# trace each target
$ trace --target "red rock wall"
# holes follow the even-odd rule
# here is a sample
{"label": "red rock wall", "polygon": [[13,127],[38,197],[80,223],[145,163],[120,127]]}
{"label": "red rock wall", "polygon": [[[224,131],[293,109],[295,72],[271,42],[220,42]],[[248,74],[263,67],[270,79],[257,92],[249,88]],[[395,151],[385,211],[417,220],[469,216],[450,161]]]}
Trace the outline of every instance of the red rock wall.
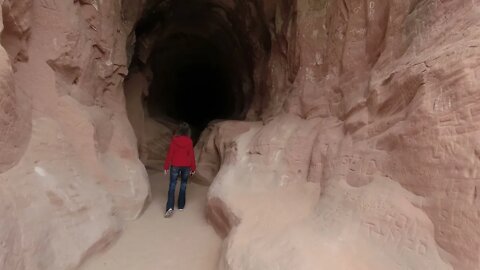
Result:
{"label": "red rock wall", "polygon": [[[218,269],[419,269],[479,269],[479,251],[478,146],[477,95],[479,71],[479,3],[475,1],[407,0],[371,1],[349,0],[342,1],[280,0],[263,2],[263,12],[255,2],[223,3],[236,8],[244,22],[235,23],[252,37],[254,96],[247,118],[255,122],[224,122],[211,127],[199,144],[199,172],[209,179],[215,176],[209,195],[209,219],[226,241]],[[147,176],[137,154],[137,147],[155,140],[147,135],[164,131],[143,122],[135,124],[136,138],[127,117],[123,83],[132,55],[132,29],[145,1],[118,1],[2,0],[3,29],[0,52],[1,127],[0,186],[0,264],[6,269],[73,269],[87,257],[107,245],[119,233],[123,220],[136,218],[149,194]],[[142,91],[129,93],[129,108],[141,109]],[[264,55],[266,42],[262,25],[268,25],[272,39],[270,55]],[[145,119],[142,109],[137,111],[136,119]]]}
{"label": "red rock wall", "polygon": [[123,80],[127,72],[128,61],[126,52],[127,40],[140,13],[141,1],[114,1],[6,0],[2,2],[3,28],[0,53],[1,99],[0,123],[3,127],[0,136],[2,151],[0,158],[0,214],[2,218],[0,222],[0,269],[41,269],[58,270],[75,269],[86,257],[103,248],[120,232],[123,222],[139,215],[149,194],[149,189],[146,172],[138,158],[134,134],[127,118],[123,93]]}
{"label": "red rock wall", "polygon": [[14,166],[19,160],[23,154],[27,146],[31,130],[31,103],[26,91],[17,86],[15,82],[18,78],[14,72],[15,67],[12,64],[26,59],[27,42],[30,34],[29,8],[32,2],[26,1],[21,2],[5,1],[2,5],[4,11],[3,14],[2,48],[0,48],[2,61],[1,68],[1,98],[0,102],[2,108],[1,113],[1,121],[2,131],[0,135],[0,142],[3,153],[0,158],[0,171],[3,172]]}
{"label": "red rock wall", "polygon": [[[270,87],[265,94],[262,116],[267,124],[260,128],[253,126],[250,131],[228,141],[232,163],[221,166],[212,186],[210,197],[212,204],[211,220],[223,232],[230,232],[226,239],[228,243],[220,269],[316,269],[320,266],[335,269],[480,269],[478,253],[480,248],[478,181],[478,122],[476,116],[479,63],[478,54],[480,13],[478,1],[315,1],[299,0],[294,3],[286,1],[271,2],[265,7],[276,11],[270,24],[273,40],[268,79]],[[302,188],[321,188],[319,197],[298,194]],[[227,217],[231,222],[218,221],[217,216]],[[230,129],[235,128],[232,123],[223,123]],[[225,228],[224,224],[233,224],[233,228]],[[319,182],[320,186],[313,185],[307,182]],[[292,213],[297,220],[289,220]]]}

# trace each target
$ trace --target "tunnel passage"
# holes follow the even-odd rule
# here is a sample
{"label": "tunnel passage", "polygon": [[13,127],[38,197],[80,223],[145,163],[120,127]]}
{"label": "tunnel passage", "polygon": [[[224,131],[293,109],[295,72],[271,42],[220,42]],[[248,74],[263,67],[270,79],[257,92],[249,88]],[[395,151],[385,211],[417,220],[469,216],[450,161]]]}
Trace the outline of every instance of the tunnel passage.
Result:
{"label": "tunnel passage", "polygon": [[151,118],[176,122],[185,121],[192,125],[195,140],[210,121],[220,119],[231,119],[240,120],[245,118],[254,97],[254,74],[255,60],[259,54],[266,54],[270,45],[270,38],[267,28],[263,23],[262,15],[257,6],[248,1],[239,1],[233,6],[222,5],[216,1],[200,0],[189,0],[185,1],[153,1],[149,2],[142,18],[138,23],[136,29],[136,44],[131,66],[131,70],[136,69],[148,73],[149,88],[143,105]]}
{"label": "tunnel passage", "polygon": [[212,119],[237,119],[242,118],[249,97],[242,94],[241,89],[241,81],[234,77],[242,73],[236,70],[228,56],[204,39],[200,37],[177,35],[169,39],[158,48],[152,57],[152,66],[153,80],[149,90],[148,109],[155,115],[165,115],[174,119],[188,122],[197,130],[202,130]]}

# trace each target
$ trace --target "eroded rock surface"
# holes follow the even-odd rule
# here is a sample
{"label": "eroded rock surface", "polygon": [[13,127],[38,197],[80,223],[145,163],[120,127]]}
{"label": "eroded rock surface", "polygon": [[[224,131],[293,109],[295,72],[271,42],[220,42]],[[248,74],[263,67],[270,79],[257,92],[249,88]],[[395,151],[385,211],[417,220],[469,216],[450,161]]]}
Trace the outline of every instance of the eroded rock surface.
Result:
{"label": "eroded rock surface", "polygon": [[[119,234],[124,221],[138,217],[149,193],[146,171],[138,158],[134,134],[126,115],[122,83],[127,71],[126,40],[138,15],[122,13],[125,6],[113,1],[98,1],[18,0],[2,2],[4,28],[0,50],[1,126],[0,142],[2,146],[0,185],[0,213],[2,217],[0,228],[0,269],[64,270],[76,268],[86,257],[103,248]],[[136,6],[140,7],[141,2],[130,6],[129,13]]]}
{"label": "eroded rock surface", "polygon": [[[455,269],[463,270],[480,269],[479,184],[478,114],[480,10],[478,1],[402,0],[361,0],[182,1],[119,1],[1,0],[3,28],[0,52],[0,142],[3,151],[0,157],[0,264],[4,269],[54,270],[73,269],[90,255],[105,247],[120,231],[124,221],[138,217],[150,192],[143,164],[158,169],[177,119],[160,117],[195,117],[170,108],[175,92],[165,90],[179,82],[164,79],[190,62],[175,61],[193,47],[201,69],[209,56],[219,53],[214,62],[229,71],[220,74],[229,90],[224,106],[210,115],[231,120],[211,123],[200,138],[197,147],[199,177],[206,183],[211,183],[207,214],[212,225],[226,239],[218,269],[374,269]],[[199,127],[209,119],[199,118]],[[136,32],[131,31],[141,16]],[[131,71],[123,89],[129,66]]]}
{"label": "eroded rock surface", "polygon": [[[241,135],[233,138],[227,134],[228,142],[205,152],[205,164],[221,156],[222,163],[211,188],[209,217],[227,243],[219,269],[372,269],[479,269],[480,231],[477,225],[479,219],[477,139],[479,135],[476,115],[480,48],[479,32],[480,12],[478,1],[299,1],[270,1],[267,9],[276,11],[270,24],[272,36],[272,53],[269,63],[267,101],[261,114],[265,124],[260,122]],[[205,141],[222,141],[222,134],[211,133],[213,137]],[[230,123],[222,123],[215,129],[230,128]],[[229,152],[227,159],[219,153]]]}

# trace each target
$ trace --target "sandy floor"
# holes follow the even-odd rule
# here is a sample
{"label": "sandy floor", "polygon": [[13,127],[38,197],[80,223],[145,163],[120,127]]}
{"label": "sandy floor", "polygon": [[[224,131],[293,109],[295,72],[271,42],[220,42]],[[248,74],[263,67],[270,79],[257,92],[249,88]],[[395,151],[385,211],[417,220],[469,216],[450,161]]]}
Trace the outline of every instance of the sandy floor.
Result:
{"label": "sandy floor", "polygon": [[110,249],[87,262],[80,270],[193,270],[215,270],[219,254],[221,241],[214,231],[206,222],[204,216],[204,211],[207,188],[196,184],[189,184],[187,191],[187,205],[183,212],[175,211],[174,215],[167,220],[163,217],[166,200],[167,180],[163,174],[156,173],[151,175],[153,201],[140,219],[129,224],[120,239]]}

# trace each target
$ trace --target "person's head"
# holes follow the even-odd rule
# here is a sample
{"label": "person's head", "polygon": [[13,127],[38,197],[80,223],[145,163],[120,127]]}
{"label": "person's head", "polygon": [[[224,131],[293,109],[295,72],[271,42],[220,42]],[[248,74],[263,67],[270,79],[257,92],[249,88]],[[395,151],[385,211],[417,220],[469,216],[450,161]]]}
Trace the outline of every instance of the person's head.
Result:
{"label": "person's head", "polygon": [[175,133],[176,136],[186,136],[190,137],[191,135],[191,130],[189,124],[185,122],[184,122],[180,124]]}

